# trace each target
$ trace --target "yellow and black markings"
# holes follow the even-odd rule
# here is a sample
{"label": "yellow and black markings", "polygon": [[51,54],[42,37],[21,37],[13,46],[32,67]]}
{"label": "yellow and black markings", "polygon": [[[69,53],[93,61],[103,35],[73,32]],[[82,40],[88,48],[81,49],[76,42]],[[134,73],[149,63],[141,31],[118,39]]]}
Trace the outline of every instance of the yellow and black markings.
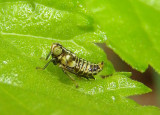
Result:
{"label": "yellow and black markings", "polygon": [[[74,82],[75,80],[66,72],[70,72],[80,77],[83,77],[87,79],[95,79],[94,76],[95,75],[100,72],[103,68],[103,60],[101,63],[97,64],[95,64],[85,60],[85,59],[78,58],[75,54],[68,50],[58,43],[53,43],[51,47],[51,50],[49,54],[47,55],[46,59],[47,61],[49,57],[52,56],[52,59],[42,68],[37,67],[37,69],[45,69],[51,61],[54,65],[58,65],[59,67],[63,69],[64,73],[68,74],[66,75],[69,76]],[[75,81],[76,87],[78,87],[78,85]]]}

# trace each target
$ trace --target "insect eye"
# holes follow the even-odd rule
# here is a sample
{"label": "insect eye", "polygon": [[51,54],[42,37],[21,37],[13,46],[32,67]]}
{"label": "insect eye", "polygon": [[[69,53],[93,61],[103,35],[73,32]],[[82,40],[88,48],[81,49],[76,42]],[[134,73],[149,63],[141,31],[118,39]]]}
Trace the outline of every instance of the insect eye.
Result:
{"label": "insect eye", "polygon": [[56,47],[53,52],[53,54],[57,56],[61,54],[62,53],[62,49],[60,47]]}

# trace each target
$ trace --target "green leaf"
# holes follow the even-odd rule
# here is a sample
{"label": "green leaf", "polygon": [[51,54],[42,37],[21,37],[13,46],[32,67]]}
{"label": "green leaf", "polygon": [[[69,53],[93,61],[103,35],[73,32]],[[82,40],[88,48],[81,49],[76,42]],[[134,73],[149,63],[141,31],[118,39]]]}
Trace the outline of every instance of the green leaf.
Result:
{"label": "green leaf", "polygon": [[151,65],[156,71],[160,73],[160,60],[159,62],[160,56],[160,27],[160,22],[159,24],[160,16],[160,2],[157,0],[152,1],[148,0],[124,0],[120,2],[118,2],[115,0],[87,0],[87,7],[93,12],[95,20],[99,23],[102,28],[102,30],[106,32],[108,38],[107,42],[106,42],[109,47],[117,53],[120,57],[134,68],[142,72],[143,72],[147,69],[148,65]]}
{"label": "green leaf", "polygon": [[[8,1],[6,2],[0,2],[0,44],[1,48],[0,65],[0,113],[5,114],[70,114],[94,114],[120,114],[118,113],[127,114],[159,114],[160,112],[158,108],[149,106],[141,106],[135,102],[127,98],[127,96],[143,94],[151,91],[151,89],[140,83],[129,78],[131,74],[123,72],[119,73],[114,73],[114,69],[111,63],[107,60],[106,55],[95,43],[102,43],[106,41],[106,35],[101,29],[93,20],[90,13],[85,8],[82,1],[72,1],[68,2],[65,0],[63,3],[62,0],[50,2],[50,0],[33,2],[27,1]],[[92,62],[97,63],[104,61],[104,69],[96,76],[96,80],[89,80],[83,79],[71,74],[76,80],[80,87],[76,88],[72,81],[64,73],[58,66],[51,64],[43,71],[35,69],[38,66],[42,67],[48,62],[38,59],[41,57],[45,57],[49,51],[52,42],[56,42],[60,43],[65,47],[76,54],[77,56]],[[112,76],[107,77],[105,76],[112,74]],[[100,78],[103,74],[104,79]]]}

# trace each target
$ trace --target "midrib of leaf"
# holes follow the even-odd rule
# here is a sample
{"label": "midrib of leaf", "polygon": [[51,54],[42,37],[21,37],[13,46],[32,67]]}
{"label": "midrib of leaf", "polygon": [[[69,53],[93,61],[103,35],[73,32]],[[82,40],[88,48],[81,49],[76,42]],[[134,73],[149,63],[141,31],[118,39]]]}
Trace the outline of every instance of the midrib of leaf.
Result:
{"label": "midrib of leaf", "polygon": [[[58,36],[62,39],[72,39],[72,37],[85,33],[91,30],[87,30],[87,26],[90,26],[93,28],[92,24],[90,25],[90,18],[86,16],[82,13],[81,14],[74,12],[65,11],[56,9],[52,7],[47,7],[41,4],[36,3],[32,4],[29,4],[29,2],[21,1],[17,1],[19,2],[11,2],[1,3],[2,6],[6,5],[8,8],[8,10],[7,11],[4,6],[3,8],[5,8],[1,11],[1,15],[5,15],[0,18],[3,19],[1,24],[1,28],[3,32],[15,32],[20,34],[23,33],[27,34],[29,33],[33,35],[35,34],[37,36],[40,34],[45,37],[51,37],[58,38]],[[84,29],[81,29],[77,26],[84,27]],[[9,10],[14,11],[15,15],[11,12]],[[25,5],[26,9],[23,9]],[[55,23],[53,25],[53,22],[57,22]],[[31,29],[32,29],[32,31],[28,31]],[[74,20],[74,18],[76,19],[78,20]],[[66,32],[70,32],[70,34],[68,33]],[[63,27],[60,26],[63,25]],[[22,7],[19,6],[21,5]],[[15,14],[18,13],[20,14]],[[3,20],[6,19],[5,21]],[[43,28],[38,28],[41,27]],[[56,29],[58,28],[59,30]],[[20,20],[19,18],[20,16]],[[4,24],[5,22],[5,26]],[[84,30],[85,28],[85,32]]]}

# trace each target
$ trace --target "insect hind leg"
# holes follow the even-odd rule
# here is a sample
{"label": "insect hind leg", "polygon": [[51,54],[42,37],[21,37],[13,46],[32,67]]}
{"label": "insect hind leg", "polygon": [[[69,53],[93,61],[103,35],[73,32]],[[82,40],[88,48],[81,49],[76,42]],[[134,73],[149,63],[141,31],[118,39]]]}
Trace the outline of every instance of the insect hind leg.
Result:
{"label": "insect hind leg", "polygon": [[86,80],[93,79],[95,80],[94,76],[90,76],[92,75],[88,76],[80,76],[82,77],[88,79]]}
{"label": "insect hind leg", "polygon": [[90,79],[94,79],[95,81],[95,77],[93,76],[89,76]]}
{"label": "insect hind leg", "polygon": [[95,80],[94,76],[86,76],[87,79],[94,79]]}
{"label": "insect hind leg", "polygon": [[69,75],[65,69],[62,69],[65,74],[73,81],[77,89],[79,86],[73,77]]}

